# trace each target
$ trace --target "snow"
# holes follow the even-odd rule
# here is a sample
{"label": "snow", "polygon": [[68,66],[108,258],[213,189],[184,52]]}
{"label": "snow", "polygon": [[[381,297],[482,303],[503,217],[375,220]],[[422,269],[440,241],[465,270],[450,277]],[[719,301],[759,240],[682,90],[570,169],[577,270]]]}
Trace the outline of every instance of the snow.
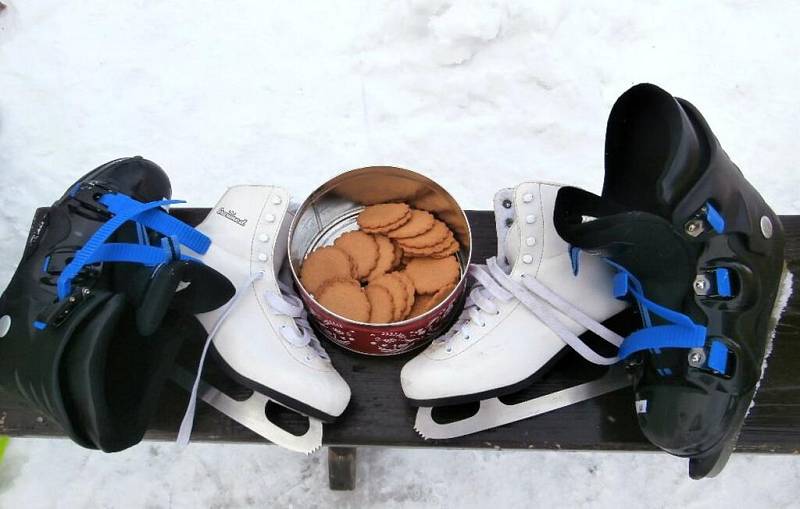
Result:
{"label": "snow", "polygon": [[195,444],[183,451],[173,444],[146,443],[113,456],[83,450],[64,440],[13,440],[0,471],[0,486],[11,484],[0,492],[1,507],[132,507],[210,508],[233,507],[452,507],[459,508],[504,507],[578,507],[590,504],[599,507],[797,507],[797,487],[800,480],[800,461],[791,456],[735,455],[719,478],[698,482],[688,480],[684,463],[660,453],[591,453],[527,451],[474,451],[359,448],[357,455],[357,490],[347,493],[330,491],[327,487],[326,453],[307,458],[272,446]]}
{"label": "snow", "polygon": [[[529,2],[521,0],[286,2],[179,0],[169,2],[5,0],[9,6],[0,16],[0,160],[3,188],[0,198],[0,287],[7,283],[20,256],[34,208],[52,202],[80,174],[109,159],[139,153],[160,163],[171,175],[175,195],[196,206],[210,206],[228,185],[247,183],[281,184],[300,200],[330,176],[347,169],[376,164],[390,164],[415,169],[437,180],[467,208],[490,208],[493,191],[531,179],[565,181],[598,191],[601,182],[605,120],[614,99],[632,84],[649,80],[699,106],[733,159],[780,214],[800,213],[794,151],[800,107],[795,90],[800,78],[798,58],[800,4],[786,0],[767,2]],[[686,462],[661,454],[436,451],[359,449],[359,489],[352,494],[330,493],[326,488],[324,452],[309,459],[271,447],[195,444],[181,453],[170,444],[148,443],[117,455],[92,454],[64,441],[13,439],[0,472],[0,507],[169,507],[268,505],[418,506],[541,505],[710,505],[795,506],[800,464],[796,457],[735,455],[728,469],[716,480],[693,483],[686,478]]]}

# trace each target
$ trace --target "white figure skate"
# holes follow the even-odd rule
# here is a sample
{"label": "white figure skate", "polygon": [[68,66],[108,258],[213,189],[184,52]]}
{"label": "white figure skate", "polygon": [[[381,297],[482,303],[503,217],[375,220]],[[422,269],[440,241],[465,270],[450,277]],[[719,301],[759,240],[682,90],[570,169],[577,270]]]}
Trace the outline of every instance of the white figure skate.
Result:
{"label": "white figure skate", "polygon": [[[309,454],[322,445],[322,421],[332,421],[344,411],[350,399],[350,388],[334,368],[307,321],[304,307],[293,291],[286,267],[288,229],[292,218],[289,208],[289,197],[284,189],[268,186],[237,186],[229,189],[197,229],[213,239],[213,247],[200,257],[204,263],[226,276],[238,290],[225,307],[196,316],[210,334],[193,387],[189,373],[177,372],[175,379],[192,390],[192,397],[177,441],[187,443],[191,431],[196,395],[220,411],[278,445]],[[210,345],[223,371],[235,381],[255,392],[247,401],[236,401],[200,380],[200,371]],[[309,420],[308,432],[300,436],[293,435],[268,419],[264,408],[269,400],[307,416]]]}
{"label": "white figure skate", "polygon": [[[457,437],[521,420],[622,388],[630,383],[620,367],[615,366],[601,379],[513,405],[506,405],[496,398],[527,387],[542,375],[565,347],[570,346],[590,362],[603,365],[614,365],[618,358],[599,355],[577,336],[589,330],[617,347],[623,338],[599,323],[621,312],[628,305],[612,297],[613,270],[597,257],[587,256],[580,258],[557,234],[553,225],[553,208],[560,185],[532,182],[499,191],[495,196],[495,211],[498,239],[498,257],[487,260],[487,265],[473,265],[469,271],[475,282],[461,316],[448,333],[436,340],[423,352],[404,366],[401,373],[402,388],[407,398],[419,408],[414,428],[424,437],[437,439]],[[482,400],[478,412],[470,417],[444,424],[437,423],[432,416],[432,407],[458,404]]]}

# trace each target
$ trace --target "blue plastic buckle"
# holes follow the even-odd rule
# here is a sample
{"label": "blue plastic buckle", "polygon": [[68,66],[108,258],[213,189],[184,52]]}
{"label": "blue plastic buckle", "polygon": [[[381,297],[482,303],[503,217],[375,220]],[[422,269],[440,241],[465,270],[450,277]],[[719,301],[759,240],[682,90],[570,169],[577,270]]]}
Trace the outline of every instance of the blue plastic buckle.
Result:
{"label": "blue plastic buckle", "polygon": [[629,278],[627,273],[623,272],[618,272],[614,275],[613,282],[613,296],[618,299],[622,299],[628,295],[630,287],[629,286]]}
{"label": "blue plastic buckle", "polygon": [[709,298],[729,298],[733,297],[733,288],[731,278],[731,270],[724,267],[718,267],[700,272],[695,280],[695,293],[699,296]]}
{"label": "blue plastic buckle", "polygon": [[721,297],[732,297],[732,289],[729,269],[722,267],[714,270],[716,289],[717,295]]}
{"label": "blue plastic buckle", "polygon": [[727,369],[728,357],[728,349],[721,341],[713,341],[710,348],[707,363],[708,368],[720,374],[725,374]]}
{"label": "blue plastic buckle", "polygon": [[101,201],[103,196],[111,192],[115,192],[115,190],[107,186],[94,181],[89,181],[73,186],[69,193],[69,196],[80,203],[84,207],[99,213],[109,214],[108,207]]}
{"label": "blue plastic buckle", "polygon": [[91,297],[92,293],[88,288],[80,287],[75,287],[67,298],[54,302],[43,309],[37,316],[32,324],[35,329],[39,330],[43,330],[50,326],[57,327],[64,323],[73,313],[76,307],[87,299]]}
{"label": "blue plastic buckle", "polygon": [[725,221],[722,215],[712,206],[710,202],[706,202],[705,207],[704,206],[705,212],[706,220],[709,224],[718,234],[722,234],[725,229]]}

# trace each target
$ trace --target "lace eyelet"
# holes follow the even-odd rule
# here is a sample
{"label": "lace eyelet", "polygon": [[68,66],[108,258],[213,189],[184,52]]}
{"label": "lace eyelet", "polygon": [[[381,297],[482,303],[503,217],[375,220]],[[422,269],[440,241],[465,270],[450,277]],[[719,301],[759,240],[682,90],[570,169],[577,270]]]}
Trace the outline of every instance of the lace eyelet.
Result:
{"label": "lace eyelet", "polygon": [[311,361],[311,357],[307,355],[305,358],[306,361]]}
{"label": "lace eyelet", "polygon": [[452,352],[452,348],[451,347],[447,347],[446,350],[446,352],[450,353]]}

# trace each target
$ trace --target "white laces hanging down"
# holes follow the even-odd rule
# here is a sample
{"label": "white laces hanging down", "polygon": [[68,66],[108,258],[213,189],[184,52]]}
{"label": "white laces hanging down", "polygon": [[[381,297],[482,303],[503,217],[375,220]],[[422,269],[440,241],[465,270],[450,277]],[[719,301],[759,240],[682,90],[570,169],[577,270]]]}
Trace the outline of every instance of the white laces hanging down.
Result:
{"label": "white laces hanging down", "polygon": [[[329,357],[314,334],[310,324],[307,319],[307,314],[302,302],[294,293],[292,288],[282,282],[278,282],[282,294],[274,292],[265,292],[264,297],[271,310],[276,314],[291,317],[294,326],[280,326],[281,336],[292,345],[300,347],[307,346],[311,347],[318,356],[327,360]],[[205,361],[210,344],[218,331],[247,289],[257,280],[263,278],[265,273],[261,271],[254,275],[238,288],[234,296],[228,303],[224,311],[217,319],[207,337],[199,360],[198,367],[186,411],[180,426],[176,442],[183,446],[188,445],[193,426],[198,390]]]}
{"label": "white laces hanging down", "polygon": [[196,409],[197,393],[207,353],[212,340],[216,336],[217,332],[237,303],[255,281],[264,277],[265,273],[263,271],[259,271],[238,288],[234,296],[228,303],[224,311],[217,319],[207,337],[201,354],[196,375],[185,414],[180,425],[176,441],[179,445],[184,446],[188,445],[193,426],[194,418]]}
{"label": "white laces hanging down", "polygon": [[486,271],[484,267],[479,265],[471,265],[469,269],[469,275],[475,279],[477,284],[472,289],[465,302],[465,306],[457,321],[446,334],[436,341],[446,343],[447,352],[451,351],[452,340],[459,335],[468,341],[473,327],[485,327],[485,320],[482,314],[491,315],[499,314],[499,309],[494,300],[506,302],[513,298],[512,294],[507,291],[494,280]]}
{"label": "white laces hanging down", "polygon": [[606,341],[616,346],[620,345],[623,338],[587,315],[532,276],[522,275],[522,285],[515,281],[499,267],[495,258],[489,258],[486,266],[474,265],[470,266],[470,275],[474,277],[477,284],[472,290],[465,304],[465,308],[458,320],[451,329],[441,340],[446,343],[447,351],[451,351],[451,342],[459,335],[466,340],[470,339],[471,327],[485,327],[485,321],[482,314],[496,314],[500,311],[494,300],[506,301],[515,298],[528,308],[534,315],[580,355],[590,362],[601,365],[611,365],[619,361],[618,357],[605,357],[598,354],[587,345],[560,320],[557,311],[596,334]]}
{"label": "white laces hanging down", "polygon": [[291,317],[295,326],[282,326],[280,330],[283,337],[291,344],[299,347],[308,346],[312,348],[318,356],[324,359],[330,359],[315,334],[307,318],[307,312],[300,298],[295,295],[292,288],[282,282],[278,282],[281,294],[273,292],[266,292],[264,296],[272,311],[280,315]]}

